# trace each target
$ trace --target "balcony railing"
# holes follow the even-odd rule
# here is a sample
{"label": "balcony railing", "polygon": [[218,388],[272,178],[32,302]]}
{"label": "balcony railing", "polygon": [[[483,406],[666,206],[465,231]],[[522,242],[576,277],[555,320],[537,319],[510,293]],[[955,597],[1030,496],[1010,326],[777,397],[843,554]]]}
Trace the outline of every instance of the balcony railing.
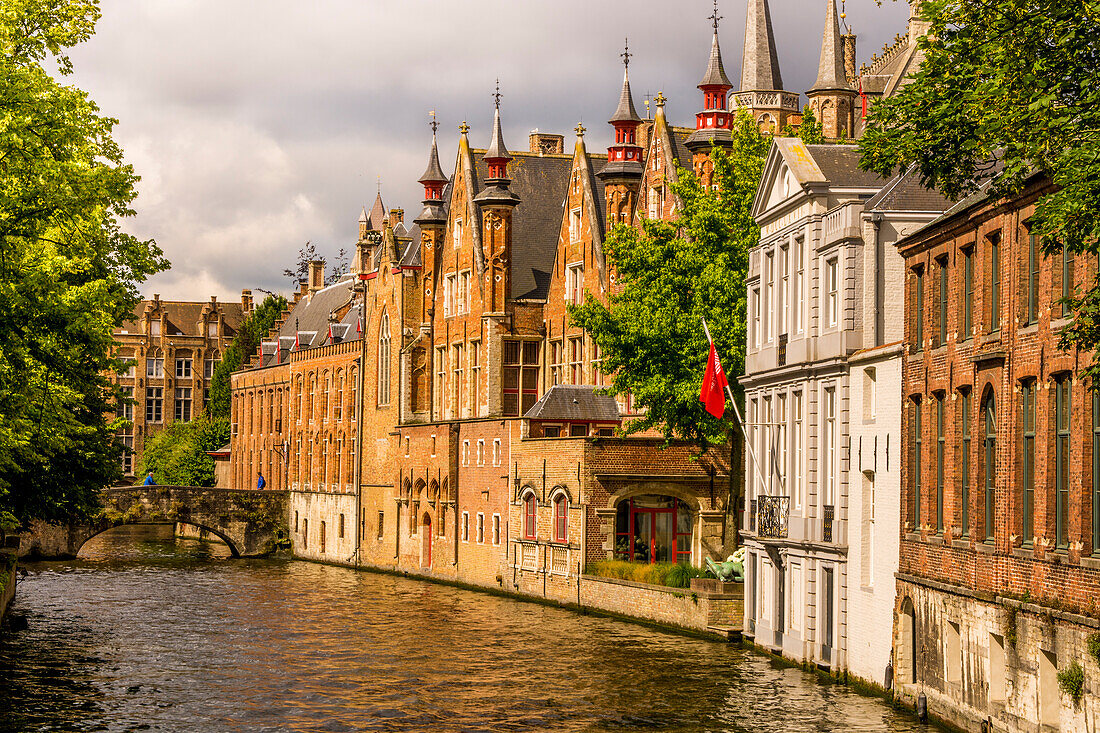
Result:
{"label": "balcony railing", "polygon": [[831,505],[825,505],[823,508],[824,519],[823,517],[823,529],[822,538],[824,542],[833,542],[833,530],[835,514],[835,508]]}
{"label": "balcony railing", "polygon": [[783,496],[765,496],[758,499],[757,506],[757,512],[758,536],[762,538],[769,538],[784,539],[788,537],[790,504],[790,498]]}

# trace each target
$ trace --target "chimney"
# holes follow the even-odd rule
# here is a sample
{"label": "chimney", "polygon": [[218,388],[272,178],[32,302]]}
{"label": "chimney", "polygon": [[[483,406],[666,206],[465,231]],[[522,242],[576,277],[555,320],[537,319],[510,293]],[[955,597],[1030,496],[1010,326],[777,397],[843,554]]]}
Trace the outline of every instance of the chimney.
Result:
{"label": "chimney", "polygon": [[845,73],[848,81],[854,88],[859,89],[856,62],[856,36],[853,32],[842,36],[844,48]]}
{"label": "chimney", "polygon": [[564,153],[564,136],[560,135],[540,133],[537,128],[530,133],[529,142],[529,152],[544,155],[560,155]]}
{"label": "chimney", "polygon": [[155,304],[159,305],[160,301],[160,295],[159,293],[154,293],[153,298],[154,305]]}
{"label": "chimney", "polygon": [[638,127],[636,133],[636,144],[643,149],[643,164],[644,162],[644,157],[648,151],[650,142],[652,138],[654,125],[653,120],[647,119],[642,122]]}
{"label": "chimney", "polygon": [[212,304],[216,304],[217,300],[217,296],[216,295],[212,295],[210,298],[211,305]]}
{"label": "chimney", "polygon": [[324,288],[325,272],[325,260],[313,260],[308,263],[308,292],[312,293]]}
{"label": "chimney", "polygon": [[246,315],[251,312],[253,308],[253,304],[252,291],[249,289],[243,289],[241,299],[242,309]]}
{"label": "chimney", "polygon": [[392,227],[396,227],[398,223],[404,223],[404,210],[400,208],[395,208],[390,210],[389,217],[389,225]]}

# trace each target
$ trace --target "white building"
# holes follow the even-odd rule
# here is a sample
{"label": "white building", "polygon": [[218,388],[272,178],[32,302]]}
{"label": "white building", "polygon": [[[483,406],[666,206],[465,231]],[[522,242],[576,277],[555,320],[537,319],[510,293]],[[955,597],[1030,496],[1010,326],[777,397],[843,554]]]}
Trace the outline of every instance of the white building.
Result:
{"label": "white building", "polygon": [[857,148],[850,145],[806,145],[796,139],[777,138],[771,147],[753,213],[761,229],[761,243],[752,251],[747,281],[749,316],[745,385],[749,438],[757,463],[747,454],[746,571],[745,633],[759,644],[792,659],[852,673],[880,684],[890,656],[898,549],[900,492],[899,475],[903,263],[891,243],[946,209],[946,203],[905,175],[888,183],[859,169]]}

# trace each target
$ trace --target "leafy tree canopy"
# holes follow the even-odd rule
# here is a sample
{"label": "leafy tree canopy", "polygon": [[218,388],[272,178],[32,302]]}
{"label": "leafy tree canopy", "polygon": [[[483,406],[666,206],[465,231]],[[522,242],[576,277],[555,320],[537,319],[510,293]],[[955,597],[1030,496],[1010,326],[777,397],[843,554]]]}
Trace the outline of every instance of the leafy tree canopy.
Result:
{"label": "leafy tree canopy", "polygon": [[215,369],[212,379],[209,409],[211,415],[217,418],[229,418],[231,389],[230,378],[233,372],[239,370],[247,357],[256,353],[257,349],[288,305],[285,297],[274,295],[268,295],[260,306],[246,317],[232,343],[223,356],[222,360]]}
{"label": "leafy tree canopy", "polygon": [[[972,0],[924,0],[921,16],[930,26],[930,34],[920,42],[926,58],[916,78],[898,94],[875,105],[861,145],[862,165],[887,177],[915,164],[925,185],[937,188],[954,201],[974,192],[986,181],[994,198],[1018,193],[1032,174],[1043,170],[1058,188],[1039,201],[1031,226],[1042,238],[1048,253],[1066,246],[1073,252],[1096,252],[1100,238],[1100,66],[1100,0],[1000,0],[991,3]],[[1100,342],[1096,316],[1100,315],[1100,294],[1094,286],[1074,308],[1090,317],[1066,331],[1063,346],[1096,347]]]}
{"label": "leafy tree canopy", "polygon": [[206,453],[223,447],[230,439],[230,424],[227,418],[211,418],[202,413],[193,423],[174,422],[161,432],[146,441],[138,476],[143,476],[152,471],[157,482],[164,485],[209,487],[216,485],[215,461]]}
{"label": "leafy tree canopy", "polygon": [[54,79],[47,66],[64,76],[73,70],[66,50],[91,37],[100,14],[97,0],[6,0],[0,8],[0,342],[0,515],[8,511],[24,522],[34,519],[59,520],[91,513],[98,504],[98,490],[119,478],[121,449],[114,435],[117,426],[104,417],[114,411],[118,395],[104,373],[122,366],[112,358],[114,328],[121,326],[139,299],[138,283],[168,265],[153,241],[142,242],[120,231],[120,220],[131,215],[137,177],[111,136],[116,121],[104,116],[83,91]]}
{"label": "leafy tree canopy", "polygon": [[572,321],[588,332],[604,354],[604,368],[612,375],[612,392],[632,395],[636,405],[645,409],[645,416],[627,427],[629,433],[657,427],[669,438],[681,438],[703,445],[728,443],[735,423],[710,416],[698,399],[709,350],[701,321],[705,316],[732,387],[737,387],[735,377],[743,373],[746,338],[746,299],[745,282],[749,250],[758,243],[759,230],[750,214],[771,138],[761,134],[750,116],[741,115],[734,126],[732,152],[713,151],[715,190],[705,190],[693,172],[681,169],[671,189],[682,205],[678,218],[671,222],[643,220],[641,231],[626,225],[614,227],[606,242],[620,291],[605,305],[589,295],[584,304],[570,309]]}

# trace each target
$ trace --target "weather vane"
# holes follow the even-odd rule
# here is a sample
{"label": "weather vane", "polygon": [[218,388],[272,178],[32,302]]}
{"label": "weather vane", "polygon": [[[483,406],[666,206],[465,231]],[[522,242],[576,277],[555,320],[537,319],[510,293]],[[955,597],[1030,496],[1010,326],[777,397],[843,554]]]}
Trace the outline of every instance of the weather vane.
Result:
{"label": "weather vane", "polygon": [[431,118],[431,121],[430,125],[433,131],[433,135],[435,135],[438,127],[438,123],[436,117],[436,111],[432,110],[429,114]]}
{"label": "weather vane", "polygon": [[499,109],[500,105],[500,100],[502,96],[500,92],[500,88],[499,77],[496,81],[496,92],[492,95],[495,99],[496,108]]}
{"label": "weather vane", "polygon": [[718,14],[719,10],[718,5],[718,0],[714,0],[714,10],[713,15],[709,19],[713,20],[713,25],[716,33],[719,27],[719,22],[723,17]]}
{"label": "weather vane", "polygon": [[625,48],[624,53],[620,55],[624,60],[624,66],[629,68],[630,58],[634,55],[629,52],[629,40],[627,37],[625,40]]}

